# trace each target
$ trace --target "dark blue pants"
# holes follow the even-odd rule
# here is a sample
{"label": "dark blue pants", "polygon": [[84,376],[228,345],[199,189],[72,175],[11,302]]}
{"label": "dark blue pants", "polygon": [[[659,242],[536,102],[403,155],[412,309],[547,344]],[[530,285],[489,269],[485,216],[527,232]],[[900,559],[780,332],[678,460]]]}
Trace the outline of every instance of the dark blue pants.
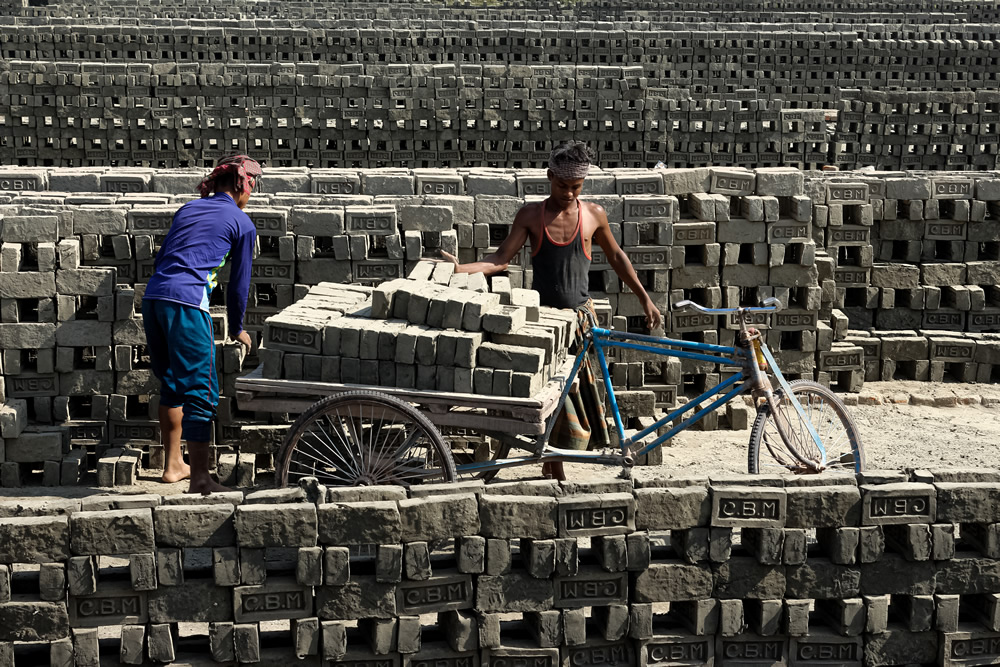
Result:
{"label": "dark blue pants", "polygon": [[183,406],[182,437],[186,441],[207,442],[211,441],[212,425],[219,399],[219,390],[215,362],[215,348],[212,323],[208,313],[196,307],[165,300],[144,299],[142,303],[143,322],[153,371],[161,383],[160,405],[167,407]]}

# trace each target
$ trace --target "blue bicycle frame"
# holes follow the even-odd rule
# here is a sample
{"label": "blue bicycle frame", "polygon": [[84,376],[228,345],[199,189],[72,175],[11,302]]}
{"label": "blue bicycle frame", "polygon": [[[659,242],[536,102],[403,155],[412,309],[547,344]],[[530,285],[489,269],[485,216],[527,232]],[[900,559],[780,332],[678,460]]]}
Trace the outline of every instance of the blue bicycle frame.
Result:
{"label": "blue bicycle frame", "polygon": [[[645,437],[716,396],[722,395],[634,453],[642,456],[657,447],[731,399],[749,390],[752,385],[745,369],[746,351],[732,347],[627,333],[601,328],[592,328],[592,337],[588,342],[594,347],[614,418],[618,436],[623,452],[629,451],[634,443],[642,441]],[[740,363],[744,370],[715,386],[671,412],[665,415],[648,427],[630,437],[625,436],[623,424],[612,385],[604,347],[639,350],[663,356],[725,364]],[[586,354],[586,344],[581,354]]]}
{"label": "blue bicycle frame", "polygon": [[[542,461],[563,461],[631,465],[635,457],[648,453],[725,403],[757,386],[754,376],[756,363],[753,347],[732,347],[630,333],[592,326],[581,349],[577,354],[557,405],[563,404],[587,354],[593,349],[597,358],[614,419],[621,450],[615,454],[554,448],[547,445],[555,419],[550,418],[542,435],[535,440],[535,453],[531,456],[457,465],[458,474],[472,473]],[[740,366],[741,371],[670,412],[634,435],[627,438],[612,384],[605,352],[606,348],[631,349],[662,356]],[[780,371],[774,358],[767,346],[760,342],[760,351],[785,395],[792,396],[792,390]],[[796,400],[789,402],[800,415],[821,455],[821,465],[826,466],[826,453],[821,440]],[[693,412],[682,421],[640,448],[634,448],[651,434],[689,412]],[[745,312],[772,312],[764,308],[745,308]],[[704,407],[698,407],[710,400]]]}

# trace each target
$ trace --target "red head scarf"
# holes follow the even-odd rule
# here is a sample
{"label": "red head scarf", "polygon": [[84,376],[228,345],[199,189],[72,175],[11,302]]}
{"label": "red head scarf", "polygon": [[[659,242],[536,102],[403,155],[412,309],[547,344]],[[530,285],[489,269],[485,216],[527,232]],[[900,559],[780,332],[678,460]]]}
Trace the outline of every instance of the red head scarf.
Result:
{"label": "red head scarf", "polygon": [[262,174],[262,169],[259,163],[246,155],[238,155],[222,159],[208,177],[201,182],[197,188],[202,198],[206,197],[214,193],[216,180],[223,175],[232,173],[236,176],[236,190],[248,194],[253,190]]}

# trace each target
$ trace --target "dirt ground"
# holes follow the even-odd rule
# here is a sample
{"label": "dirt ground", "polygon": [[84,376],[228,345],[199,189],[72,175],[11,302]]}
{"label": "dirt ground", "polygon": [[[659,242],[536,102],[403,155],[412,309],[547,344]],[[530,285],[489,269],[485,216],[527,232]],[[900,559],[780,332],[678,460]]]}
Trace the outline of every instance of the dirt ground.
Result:
{"label": "dirt ground", "polygon": [[[1000,405],[957,405],[950,407],[890,403],[891,399],[902,400],[912,395],[928,398],[982,398],[1000,400],[1000,385],[971,385],[907,382],[867,383],[859,396],[879,399],[880,405],[851,405],[850,410],[861,435],[869,470],[886,469],[958,467],[965,468],[1000,468]],[[749,429],[708,432],[688,430],[674,437],[664,449],[662,465],[635,469],[635,477],[735,474],[746,473],[749,433]],[[567,476],[572,479],[593,479],[608,476],[609,469],[580,464],[568,464]],[[521,474],[521,470],[501,471],[501,476],[512,478]]]}
{"label": "dirt ground", "polygon": [[[860,431],[870,470],[886,469],[958,467],[963,468],[1000,468],[1000,385],[969,385],[942,383],[893,382],[866,384],[860,396],[861,402],[880,402],[874,405],[851,406],[851,412]],[[678,435],[663,449],[663,465],[635,468],[634,475],[638,478],[649,476],[706,476],[746,472],[749,430],[707,432],[688,430]],[[74,497],[113,493],[146,493],[173,494],[186,492],[186,483],[164,484],[153,471],[143,471],[138,485],[121,489],[104,489],[88,486],[54,488],[48,487],[27,487],[19,489],[0,489],[0,500],[17,498]],[[573,480],[595,480],[616,477],[621,469],[586,464],[566,464],[567,474]],[[500,471],[496,480],[540,478],[540,466],[532,465]],[[952,407],[890,402],[912,400],[911,396],[923,398],[921,402],[958,403]],[[259,489],[273,486],[268,476],[261,476]],[[985,396],[988,404],[960,404],[959,399],[980,401]]]}

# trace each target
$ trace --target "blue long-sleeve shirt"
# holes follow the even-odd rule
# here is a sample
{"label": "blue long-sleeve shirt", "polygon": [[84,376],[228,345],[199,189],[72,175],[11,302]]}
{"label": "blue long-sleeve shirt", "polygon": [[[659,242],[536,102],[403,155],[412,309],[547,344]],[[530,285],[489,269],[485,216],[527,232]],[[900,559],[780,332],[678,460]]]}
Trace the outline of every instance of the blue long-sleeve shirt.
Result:
{"label": "blue long-sleeve shirt", "polygon": [[143,298],[174,301],[208,311],[210,294],[217,284],[217,273],[229,261],[231,270],[226,295],[229,334],[234,336],[243,330],[243,319],[247,303],[256,230],[249,216],[241,210],[228,194],[219,193],[210,197],[193,200],[185,204],[175,213],[170,229],[154,262],[154,273],[147,285]]}

